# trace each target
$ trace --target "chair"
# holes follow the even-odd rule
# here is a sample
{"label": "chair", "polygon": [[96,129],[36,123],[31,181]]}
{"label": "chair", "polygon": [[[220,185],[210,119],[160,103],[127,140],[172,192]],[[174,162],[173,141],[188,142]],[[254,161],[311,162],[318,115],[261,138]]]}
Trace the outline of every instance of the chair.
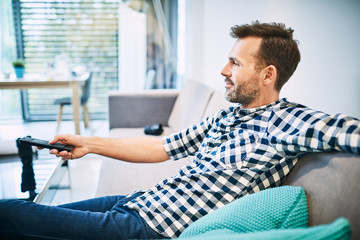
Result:
{"label": "chair", "polygon": [[[90,72],[88,77],[85,81],[85,83],[82,89],[82,95],[80,101],[83,111],[83,117],[85,128],[89,128],[91,131],[90,122],[90,117],[89,112],[87,107],[87,103],[89,99],[90,95],[91,86],[92,72],[91,74]],[[59,109],[57,121],[57,132],[59,132],[61,120],[62,120],[63,107],[66,105],[71,105],[72,103],[71,99],[70,97],[66,97],[64,98],[60,98],[55,100],[54,103],[55,105],[59,105]]]}

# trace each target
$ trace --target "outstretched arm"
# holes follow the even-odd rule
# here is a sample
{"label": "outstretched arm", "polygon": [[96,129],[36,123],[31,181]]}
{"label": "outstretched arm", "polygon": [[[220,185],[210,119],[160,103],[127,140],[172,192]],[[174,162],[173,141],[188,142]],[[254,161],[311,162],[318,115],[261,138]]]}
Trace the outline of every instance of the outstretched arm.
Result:
{"label": "outstretched arm", "polygon": [[[337,114],[329,115],[325,113],[309,109],[301,109],[294,108],[276,112],[269,122],[269,139],[276,149],[283,149],[287,151],[300,152],[338,151],[343,151],[360,154],[360,122],[358,119],[342,114]],[[282,120],[287,118],[287,123]]]}
{"label": "outstretched arm", "polygon": [[57,135],[50,143],[52,144],[57,142],[76,146],[71,152],[62,151],[61,153],[54,149],[50,150],[52,154],[56,154],[58,157],[62,157],[63,160],[79,158],[89,153],[99,154],[100,155],[130,162],[146,163],[157,162],[161,162],[170,159],[163,147],[162,140],[158,138],[146,136],[142,137],[126,138],[121,138],[117,139],[111,138],[89,137],[74,135]]}

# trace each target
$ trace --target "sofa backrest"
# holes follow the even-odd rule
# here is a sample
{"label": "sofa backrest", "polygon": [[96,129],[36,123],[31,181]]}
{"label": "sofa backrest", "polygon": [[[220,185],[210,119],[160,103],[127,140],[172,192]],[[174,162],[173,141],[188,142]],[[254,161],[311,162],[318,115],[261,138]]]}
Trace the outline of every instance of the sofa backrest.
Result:
{"label": "sofa backrest", "polygon": [[185,83],[183,88],[180,92],[176,100],[168,121],[169,127],[175,132],[179,131],[199,122],[202,118],[206,107],[208,103],[213,92],[213,89],[199,82],[189,79]]}
{"label": "sofa backrest", "polygon": [[[166,126],[171,112],[177,96],[179,92],[178,90],[168,89],[153,89],[149,90],[145,90],[140,92],[136,91],[132,92],[112,91],[109,94],[109,129],[120,128],[142,128],[146,125],[160,123]],[[155,108],[157,112],[153,112]]]}
{"label": "sofa backrest", "polygon": [[219,112],[219,111],[232,105],[234,105],[233,104],[227,101],[224,96],[225,90],[223,91],[219,90],[215,90],[212,95],[210,100],[206,108],[202,117],[202,119],[206,119],[204,118],[211,116],[215,113]]}
{"label": "sofa backrest", "polygon": [[349,153],[332,152],[330,153],[312,153],[304,155],[299,161],[282,184],[285,185],[300,186],[304,188],[307,194],[308,207],[309,211],[309,226],[313,226],[323,224],[327,224],[332,222],[339,217],[344,217],[348,219],[351,225],[352,233],[352,239],[360,239],[360,223],[359,219],[360,213],[360,209],[359,205],[360,201],[360,155],[351,154]]}

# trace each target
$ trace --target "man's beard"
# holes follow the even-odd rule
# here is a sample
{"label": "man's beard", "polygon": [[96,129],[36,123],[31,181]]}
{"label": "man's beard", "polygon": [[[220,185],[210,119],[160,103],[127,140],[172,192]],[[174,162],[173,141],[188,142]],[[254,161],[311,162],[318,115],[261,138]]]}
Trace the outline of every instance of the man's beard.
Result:
{"label": "man's beard", "polygon": [[[255,84],[259,81],[258,80],[255,76],[251,78],[245,82],[240,85],[233,85],[233,89],[225,91],[225,98],[230,102],[235,103],[239,103],[243,105],[248,105],[258,98],[260,94],[259,90]],[[225,81],[229,81],[232,82],[228,77]]]}

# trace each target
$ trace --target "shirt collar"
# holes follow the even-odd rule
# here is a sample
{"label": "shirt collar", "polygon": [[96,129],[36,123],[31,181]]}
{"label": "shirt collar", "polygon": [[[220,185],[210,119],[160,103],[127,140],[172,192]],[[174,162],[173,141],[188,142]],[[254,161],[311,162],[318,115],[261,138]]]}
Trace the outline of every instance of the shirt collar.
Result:
{"label": "shirt collar", "polygon": [[256,112],[265,110],[269,108],[271,108],[278,104],[288,102],[286,98],[281,98],[279,100],[269,104],[253,108],[243,109],[240,107],[243,105],[239,104],[236,108],[235,106],[234,113],[237,115],[241,115],[243,116],[251,114]]}

